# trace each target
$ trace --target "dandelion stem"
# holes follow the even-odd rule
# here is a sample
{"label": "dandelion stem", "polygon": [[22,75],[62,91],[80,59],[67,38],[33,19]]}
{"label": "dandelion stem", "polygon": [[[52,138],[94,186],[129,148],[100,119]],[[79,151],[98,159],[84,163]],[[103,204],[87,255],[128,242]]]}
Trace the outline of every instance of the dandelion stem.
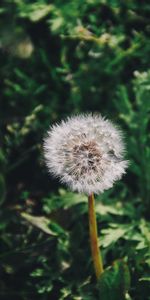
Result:
{"label": "dandelion stem", "polygon": [[92,256],[94,267],[97,280],[103,272],[103,265],[102,258],[98,245],[97,227],[95,210],[94,195],[95,194],[90,194],[88,198],[89,218],[89,224],[90,240]]}

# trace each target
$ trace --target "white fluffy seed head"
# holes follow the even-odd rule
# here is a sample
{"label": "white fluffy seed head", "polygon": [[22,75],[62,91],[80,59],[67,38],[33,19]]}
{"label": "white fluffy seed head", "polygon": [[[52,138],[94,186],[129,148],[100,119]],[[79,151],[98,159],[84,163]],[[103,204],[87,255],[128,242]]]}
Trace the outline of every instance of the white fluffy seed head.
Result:
{"label": "white fluffy seed head", "polygon": [[88,194],[94,193],[98,194],[112,187],[114,182],[122,177],[128,165],[128,161],[123,159],[124,153],[124,145],[121,131],[111,122],[105,119],[100,115],[86,114],[88,115],[80,115],[71,117],[60,123],[52,126],[48,132],[48,134],[44,141],[44,154],[49,171],[56,177],[60,178],[61,182],[67,184],[68,187],[74,191],[82,192]]}

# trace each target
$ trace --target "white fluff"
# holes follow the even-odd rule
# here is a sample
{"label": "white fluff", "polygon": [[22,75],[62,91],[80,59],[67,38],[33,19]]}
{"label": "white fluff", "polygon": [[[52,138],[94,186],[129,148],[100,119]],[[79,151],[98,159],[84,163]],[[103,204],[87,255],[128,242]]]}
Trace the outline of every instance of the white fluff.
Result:
{"label": "white fluff", "polygon": [[81,192],[88,194],[94,193],[98,194],[112,187],[115,181],[121,178],[125,171],[129,162],[123,159],[124,151],[124,145],[122,137],[122,132],[111,122],[105,119],[100,115],[86,114],[88,115],[80,115],[71,117],[59,124],[53,125],[48,132],[48,134],[44,141],[44,154],[49,171],[56,177],[60,178],[61,182],[66,184],[71,190]]}

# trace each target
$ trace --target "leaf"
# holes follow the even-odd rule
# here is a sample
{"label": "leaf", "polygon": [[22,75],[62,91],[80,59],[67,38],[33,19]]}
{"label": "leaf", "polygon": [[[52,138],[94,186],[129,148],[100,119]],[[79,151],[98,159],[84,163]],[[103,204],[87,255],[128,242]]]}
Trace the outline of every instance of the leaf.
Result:
{"label": "leaf", "polygon": [[44,212],[49,213],[56,210],[60,208],[67,209],[71,208],[71,207],[80,203],[88,202],[87,201],[87,197],[84,195],[79,194],[65,191],[64,189],[60,189],[59,191],[59,195],[52,195],[51,198],[46,198],[42,201],[44,201],[44,206],[43,208]]}
{"label": "leaf", "polygon": [[148,249],[148,253],[150,253],[150,227],[148,223],[149,222],[146,222],[143,218],[139,223],[139,225],[140,233],[138,233],[134,236],[134,240],[138,241],[138,243],[136,247],[137,250]]}
{"label": "leaf", "polygon": [[105,248],[116,242],[121,238],[125,236],[124,235],[128,232],[129,228],[129,226],[124,226],[120,224],[110,224],[111,227],[114,227],[112,228],[110,228],[101,230],[101,232],[103,236],[101,240],[101,243],[104,248]]}
{"label": "leaf", "polygon": [[150,277],[143,277],[138,280],[140,281],[150,281]]}
{"label": "leaf", "polygon": [[130,285],[130,275],[128,267],[123,261],[116,261],[113,266],[108,269],[106,269],[102,275],[100,277],[98,283],[98,287],[99,291],[100,299],[105,300],[125,300],[126,294],[129,289]]}
{"label": "leaf", "polygon": [[96,212],[100,214],[101,215],[107,215],[108,213],[116,215],[123,215],[123,212],[121,208],[117,208],[119,207],[112,205],[114,206],[108,205],[104,205],[103,203],[99,202],[100,203],[96,203]]}
{"label": "leaf", "polygon": [[74,205],[76,205],[80,203],[87,202],[87,197],[84,195],[70,192],[66,192],[66,191],[61,189],[60,192],[61,197],[62,195],[63,207],[66,209],[73,206]]}
{"label": "leaf", "polygon": [[50,23],[52,32],[56,33],[62,26],[64,22],[64,20],[62,16],[58,16],[55,18],[51,19],[49,23]]}
{"label": "leaf", "polygon": [[43,217],[43,216],[41,217],[33,216],[24,212],[20,214],[22,215],[21,216],[29,222],[34,226],[40,229],[46,233],[53,236],[58,236],[61,232],[61,234],[64,233],[63,229],[57,224],[53,222],[47,218]]}
{"label": "leaf", "polygon": [[143,235],[145,239],[146,244],[150,247],[150,227],[143,218],[141,221],[140,228]]}
{"label": "leaf", "polygon": [[37,268],[39,269],[34,270],[30,275],[33,277],[42,277],[44,274],[44,269],[43,269]]}
{"label": "leaf", "polygon": [[25,4],[20,3],[19,7],[20,9],[20,17],[25,18],[29,18],[32,22],[36,22],[42,19],[48,15],[53,9],[54,6],[50,4],[49,5],[47,4],[41,3],[35,2],[37,3],[29,4],[25,5]]}

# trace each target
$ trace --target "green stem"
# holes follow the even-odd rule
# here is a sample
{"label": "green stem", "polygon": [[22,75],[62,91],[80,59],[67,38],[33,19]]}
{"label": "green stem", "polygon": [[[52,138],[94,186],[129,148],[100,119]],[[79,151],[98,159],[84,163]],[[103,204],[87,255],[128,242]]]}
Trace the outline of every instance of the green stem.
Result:
{"label": "green stem", "polygon": [[97,227],[95,209],[94,198],[94,194],[90,194],[88,198],[89,219],[89,224],[90,240],[92,256],[94,267],[97,280],[103,272],[103,265],[102,258],[99,247],[98,246],[98,242]]}

